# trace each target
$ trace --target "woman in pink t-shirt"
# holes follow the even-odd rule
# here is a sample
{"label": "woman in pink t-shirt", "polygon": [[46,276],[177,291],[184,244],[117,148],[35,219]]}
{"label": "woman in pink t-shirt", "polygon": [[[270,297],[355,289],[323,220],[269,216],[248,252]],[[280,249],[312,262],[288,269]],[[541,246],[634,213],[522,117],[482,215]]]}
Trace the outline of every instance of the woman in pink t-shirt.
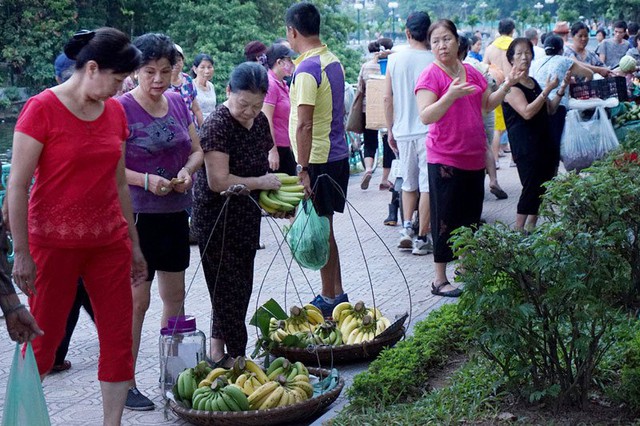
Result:
{"label": "woman in pink t-shirt", "polygon": [[288,129],[290,108],[289,89],[284,79],[293,75],[294,65],[291,58],[294,53],[286,46],[282,44],[275,44],[266,51],[266,65],[268,72],[269,88],[265,97],[262,110],[269,122],[271,134],[274,144],[268,155],[269,167],[273,172],[280,172],[295,176],[297,164],[291,148]]}
{"label": "woman in pink t-shirt", "polygon": [[435,280],[432,284],[431,294],[450,297],[459,297],[461,290],[451,285],[446,277],[446,266],[454,257],[448,241],[452,231],[459,227],[477,225],[480,219],[484,194],[485,152],[487,146],[482,117],[483,111],[490,111],[500,104],[515,81],[517,72],[513,70],[497,91],[491,93],[483,76],[471,65],[462,63],[458,58],[458,36],[456,27],[450,20],[442,19],[431,25],[427,35],[435,58],[435,62],[425,69],[418,79],[415,90],[422,122],[430,125],[427,140],[431,220],[432,233],[434,244]]}

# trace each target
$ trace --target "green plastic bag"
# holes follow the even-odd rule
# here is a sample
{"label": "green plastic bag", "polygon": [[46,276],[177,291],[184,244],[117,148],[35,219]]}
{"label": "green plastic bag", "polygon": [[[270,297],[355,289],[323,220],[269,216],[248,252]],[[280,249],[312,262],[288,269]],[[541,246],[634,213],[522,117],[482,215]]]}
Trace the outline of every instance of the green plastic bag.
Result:
{"label": "green plastic bag", "polygon": [[51,425],[38,370],[31,343],[27,343],[25,358],[21,355],[20,345],[16,344],[13,361],[7,384],[3,416],[2,426],[47,426]]}
{"label": "green plastic bag", "polygon": [[329,258],[329,248],[330,226],[328,218],[319,216],[310,200],[302,200],[299,205],[296,214],[294,222],[291,226],[287,234],[287,240],[291,249],[294,259],[303,267],[314,270],[319,270],[326,264]]}

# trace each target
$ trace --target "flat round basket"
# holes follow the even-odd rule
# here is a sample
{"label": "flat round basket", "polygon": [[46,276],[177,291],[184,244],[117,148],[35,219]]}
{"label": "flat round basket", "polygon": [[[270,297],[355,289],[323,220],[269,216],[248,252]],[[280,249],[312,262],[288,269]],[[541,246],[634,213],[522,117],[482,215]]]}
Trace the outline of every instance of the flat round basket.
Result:
{"label": "flat round basket", "polygon": [[[293,405],[265,410],[257,410],[237,412],[213,412],[189,409],[172,400],[169,400],[170,407],[177,416],[195,425],[224,425],[264,426],[299,421],[314,416],[322,412],[338,398],[344,386],[344,379],[340,378],[338,384],[334,389],[305,401]],[[317,368],[308,368],[310,374],[323,378],[332,374],[329,370]]]}
{"label": "flat round basket", "polygon": [[319,365],[324,368],[331,368],[333,365],[355,361],[375,358],[384,348],[392,346],[400,340],[405,334],[405,328],[401,327],[395,332],[386,336],[359,344],[332,346],[324,346],[320,345],[307,348],[300,348],[279,346],[271,350],[271,355],[284,357],[291,361],[300,361],[307,365]]}

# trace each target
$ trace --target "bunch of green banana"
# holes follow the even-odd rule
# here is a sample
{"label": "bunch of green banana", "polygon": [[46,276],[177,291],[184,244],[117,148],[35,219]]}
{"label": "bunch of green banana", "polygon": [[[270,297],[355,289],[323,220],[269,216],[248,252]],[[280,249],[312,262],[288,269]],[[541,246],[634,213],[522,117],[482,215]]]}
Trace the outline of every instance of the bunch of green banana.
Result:
{"label": "bunch of green banana", "polygon": [[294,363],[292,363],[283,357],[278,357],[271,363],[266,373],[270,380],[275,380],[278,376],[283,375],[286,379],[292,378],[299,375],[304,375],[309,377],[309,373],[307,369],[302,362],[298,361]]}
{"label": "bunch of green banana", "polygon": [[314,333],[322,340],[322,344],[335,346],[339,345],[343,343],[342,339],[342,335],[341,331],[337,328],[337,324],[333,321],[326,321],[317,327]]}
{"label": "bunch of green banana", "polygon": [[290,317],[285,320],[285,330],[290,334],[294,334],[298,332],[313,332],[318,324],[322,324],[324,321],[321,311],[313,305],[308,304],[301,308],[297,306],[292,306],[290,310]]}
{"label": "bunch of green banana", "polygon": [[309,346],[323,345],[324,343],[320,337],[313,332],[309,331],[303,331],[293,334],[298,338],[298,342],[297,346],[301,348],[306,348]]}
{"label": "bunch of green banana", "polygon": [[281,343],[290,334],[286,330],[286,322],[283,320],[278,320],[272,317],[270,321],[268,338],[277,343]]}
{"label": "bunch of green banana", "polygon": [[[349,334],[345,334],[345,344],[359,344],[363,342],[373,340],[376,335],[376,323],[371,316],[365,315],[360,324],[356,324],[352,329],[348,327],[347,331],[350,329]],[[357,322],[353,321],[352,324]]]}
{"label": "bunch of green banana", "polygon": [[232,368],[227,376],[229,383],[235,383],[239,377],[243,374],[251,375],[251,374],[255,375],[256,379],[261,384],[265,384],[268,380],[267,376],[260,366],[259,366],[254,362],[239,355],[235,360]]}
{"label": "bunch of green banana", "polygon": [[304,197],[304,187],[299,184],[299,178],[296,176],[292,176],[282,173],[274,173],[281,183],[281,187],[277,190],[264,190],[259,193],[259,204],[262,209],[271,214],[279,212],[292,212],[295,208]]}
{"label": "bunch of green banana", "polygon": [[177,385],[178,395],[182,400],[186,400],[191,401],[194,393],[197,388],[198,383],[195,376],[193,368],[188,368],[179,374],[177,381]]}
{"label": "bunch of green banana", "polygon": [[197,410],[212,411],[248,411],[250,407],[248,399],[241,388],[233,384],[227,384],[223,379],[218,379],[210,386],[199,388],[194,392],[192,407]]}

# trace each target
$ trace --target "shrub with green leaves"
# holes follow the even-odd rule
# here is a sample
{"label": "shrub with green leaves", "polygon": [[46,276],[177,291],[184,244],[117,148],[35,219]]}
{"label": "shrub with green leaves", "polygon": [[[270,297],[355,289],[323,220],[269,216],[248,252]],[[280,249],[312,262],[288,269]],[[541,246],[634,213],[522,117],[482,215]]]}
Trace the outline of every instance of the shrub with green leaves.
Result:
{"label": "shrub with green leaves", "polygon": [[439,309],[430,313],[427,318],[414,326],[414,335],[399,343],[395,347],[384,351],[378,358],[370,364],[368,370],[355,376],[353,385],[347,390],[352,410],[378,409],[414,396],[420,396],[423,391],[429,369],[443,363],[451,352],[464,350],[470,338],[467,324],[470,320],[461,315],[456,305],[444,305]]}

